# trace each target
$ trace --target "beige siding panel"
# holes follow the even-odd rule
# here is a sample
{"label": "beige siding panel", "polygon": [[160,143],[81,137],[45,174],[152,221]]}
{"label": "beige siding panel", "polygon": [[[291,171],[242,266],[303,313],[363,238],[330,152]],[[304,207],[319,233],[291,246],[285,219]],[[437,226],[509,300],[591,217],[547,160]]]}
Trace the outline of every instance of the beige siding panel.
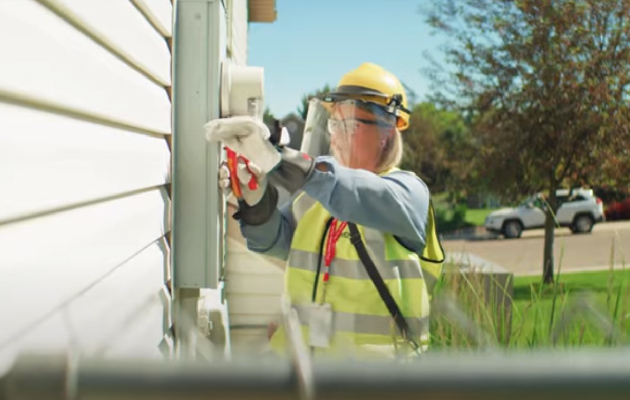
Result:
{"label": "beige siding panel", "polygon": [[170,152],[164,138],[140,134],[86,122],[49,113],[0,103],[0,178],[4,194],[0,198],[0,222],[56,208],[161,185],[170,181]]}
{"label": "beige siding panel", "polygon": [[265,257],[250,251],[246,248],[244,244],[234,240],[233,238],[228,238],[228,249],[229,253],[228,262],[228,273],[234,273],[260,275],[273,275],[282,280],[283,268],[276,264],[280,262],[269,257]]}
{"label": "beige siding panel", "polygon": [[39,0],[62,15],[74,24],[97,37],[105,45],[148,72],[162,84],[168,86],[171,82],[170,70],[171,64],[170,60],[171,56],[164,36],[155,30],[139,9],[134,6],[130,0]]}
{"label": "beige siding panel", "polygon": [[267,352],[270,352],[269,342],[267,338],[267,328],[262,328],[260,329],[254,329],[233,331],[231,335],[232,347],[232,352],[234,357],[244,359],[255,357],[259,354]]}
{"label": "beige siding panel", "polygon": [[[233,329],[232,334],[237,334],[246,330],[253,329],[253,328],[266,330],[267,325],[271,322],[277,322],[281,320],[280,314],[262,314],[258,313],[256,314],[235,314],[230,317],[230,325]],[[247,329],[243,328],[250,327]]]}
{"label": "beige siding panel", "polygon": [[[44,317],[56,311],[74,298],[102,280],[164,235],[170,229],[167,216],[171,204],[163,187],[119,199],[54,214],[13,224],[0,226],[0,274],[3,278],[4,287],[0,294],[0,319],[7,322],[0,331],[0,350],[8,347],[22,335],[30,330]],[[163,280],[163,272],[157,271],[155,279]]]}
{"label": "beige siding panel", "polygon": [[262,295],[272,295],[276,296],[283,292],[283,277],[279,274],[269,274],[257,273],[259,274],[235,273],[231,271],[228,276],[230,283],[226,290],[229,295],[256,293]]}
{"label": "beige siding panel", "polygon": [[232,348],[235,353],[244,353],[263,350],[267,343],[267,331],[266,326],[271,322],[279,320],[284,278],[282,267],[283,262],[248,251],[233,224],[229,224],[228,231],[231,236],[228,240],[228,248],[225,289],[228,307]]}
{"label": "beige siding panel", "polygon": [[0,47],[3,53],[0,65],[0,101],[9,101],[17,97],[21,101],[65,109],[73,112],[159,134],[171,133],[171,105],[164,87],[157,85],[64,21],[52,12],[33,0],[0,1]]}
{"label": "beige siding panel", "polygon": [[173,17],[173,6],[170,0],[131,0],[145,15],[146,17],[161,34],[166,37],[172,37]]}
{"label": "beige siding panel", "polygon": [[245,315],[267,315],[270,320],[276,317],[280,312],[280,295],[266,295],[257,293],[249,294],[240,293],[239,295],[228,296],[229,311],[231,315],[236,315],[240,314]]}

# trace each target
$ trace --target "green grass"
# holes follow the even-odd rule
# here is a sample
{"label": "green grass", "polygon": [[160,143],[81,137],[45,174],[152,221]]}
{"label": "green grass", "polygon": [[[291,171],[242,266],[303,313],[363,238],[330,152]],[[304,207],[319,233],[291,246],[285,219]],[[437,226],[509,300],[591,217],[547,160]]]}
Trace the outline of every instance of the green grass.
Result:
{"label": "green grass", "polygon": [[465,217],[465,222],[471,225],[476,226],[483,226],[486,218],[491,212],[495,211],[495,209],[467,209]]}
{"label": "green grass", "polygon": [[[500,301],[489,300],[485,297],[480,275],[446,274],[436,291],[436,300],[431,331],[434,347],[455,350],[478,348],[486,346],[519,349],[545,347],[607,346],[625,344],[630,336],[630,270],[607,271],[564,274],[559,276],[554,285],[541,285],[539,276],[515,278],[513,287],[511,321],[505,318],[505,313]],[[449,308],[444,296],[448,293],[455,294],[456,305]]]}
{"label": "green grass", "polygon": [[436,213],[437,223],[439,233],[445,233],[454,231],[463,228],[483,226],[486,216],[497,209],[468,209],[465,204],[453,204],[449,202],[448,193],[441,193],[433,196],[433,201]]}
{"label": "green grass", "polygon": [[612,271],[605,271],[563,274],[554,285],[541,286],[539,277],[520,277],[515,279],[513,299],[515,308],[518,312],[513,321],[516,347],[531,347],[537,344],[566,345],[606,345],[625,341],[630,333],[628,316],[630,270]]}

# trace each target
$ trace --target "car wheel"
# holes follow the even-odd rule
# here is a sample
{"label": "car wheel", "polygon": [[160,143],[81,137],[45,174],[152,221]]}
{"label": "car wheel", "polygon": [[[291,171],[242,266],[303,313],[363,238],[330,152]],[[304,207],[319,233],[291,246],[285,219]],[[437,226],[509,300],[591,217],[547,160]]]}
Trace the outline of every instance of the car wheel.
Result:
{"label": "car wheel", "polygon": [[594,224],[593,218],[588,215],[578,215],[575,219],[573,225],[573,232],[578,234],[583,233],[587,233],[591,232]]}
{"label": "car wheel", "polygon": [[503,234],[505,238],[510,239],[518,238],[521,236],[523,228],[520,221],[513,220],[511,221],[506,221],[503,226]]}

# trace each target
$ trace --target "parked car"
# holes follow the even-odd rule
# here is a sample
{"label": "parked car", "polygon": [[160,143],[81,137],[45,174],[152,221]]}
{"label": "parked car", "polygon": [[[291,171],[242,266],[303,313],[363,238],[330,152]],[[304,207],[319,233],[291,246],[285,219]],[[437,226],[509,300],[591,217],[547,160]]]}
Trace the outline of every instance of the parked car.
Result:
{"label": "parked car", "polygon": [[630,219],[630,198],[617,202],[610,203],[605,212],[605,216],[606,220],[612,221],[617,220],[626,220]]}
{"label": "parked car", "polygon": [[[566,189],[561,189],[556,192],[559,207],[556,214],[557,225],[570,228],[573,233],[590,233],[594,225],[605,220],[602,200],[593,194],[593,190],[580,188],[572,191],[569,198],[570,191]],[[516,207],[500,209],[488,215],[485,221],[486,231],[501,234],[506,238],[519,238],[524,230],[535,229],[544,227],[546,202],[542,194],[538,193],[526,199]]]}

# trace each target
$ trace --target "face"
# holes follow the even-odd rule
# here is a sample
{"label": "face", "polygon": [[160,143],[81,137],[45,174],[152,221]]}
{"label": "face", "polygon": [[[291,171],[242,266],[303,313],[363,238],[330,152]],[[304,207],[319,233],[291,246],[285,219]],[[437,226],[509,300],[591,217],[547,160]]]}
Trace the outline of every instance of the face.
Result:
{"label": "face", "polygon": [[331,135],[331,148],[338,161],[345,166],[352,168],[369,170],[374,172],[379,165],[385,148],[392,139],[395,132],[394,119],[376,115],[368,110],[360,108],[353,104],[341,104],[334,105],[329,123],[329,131]]}

